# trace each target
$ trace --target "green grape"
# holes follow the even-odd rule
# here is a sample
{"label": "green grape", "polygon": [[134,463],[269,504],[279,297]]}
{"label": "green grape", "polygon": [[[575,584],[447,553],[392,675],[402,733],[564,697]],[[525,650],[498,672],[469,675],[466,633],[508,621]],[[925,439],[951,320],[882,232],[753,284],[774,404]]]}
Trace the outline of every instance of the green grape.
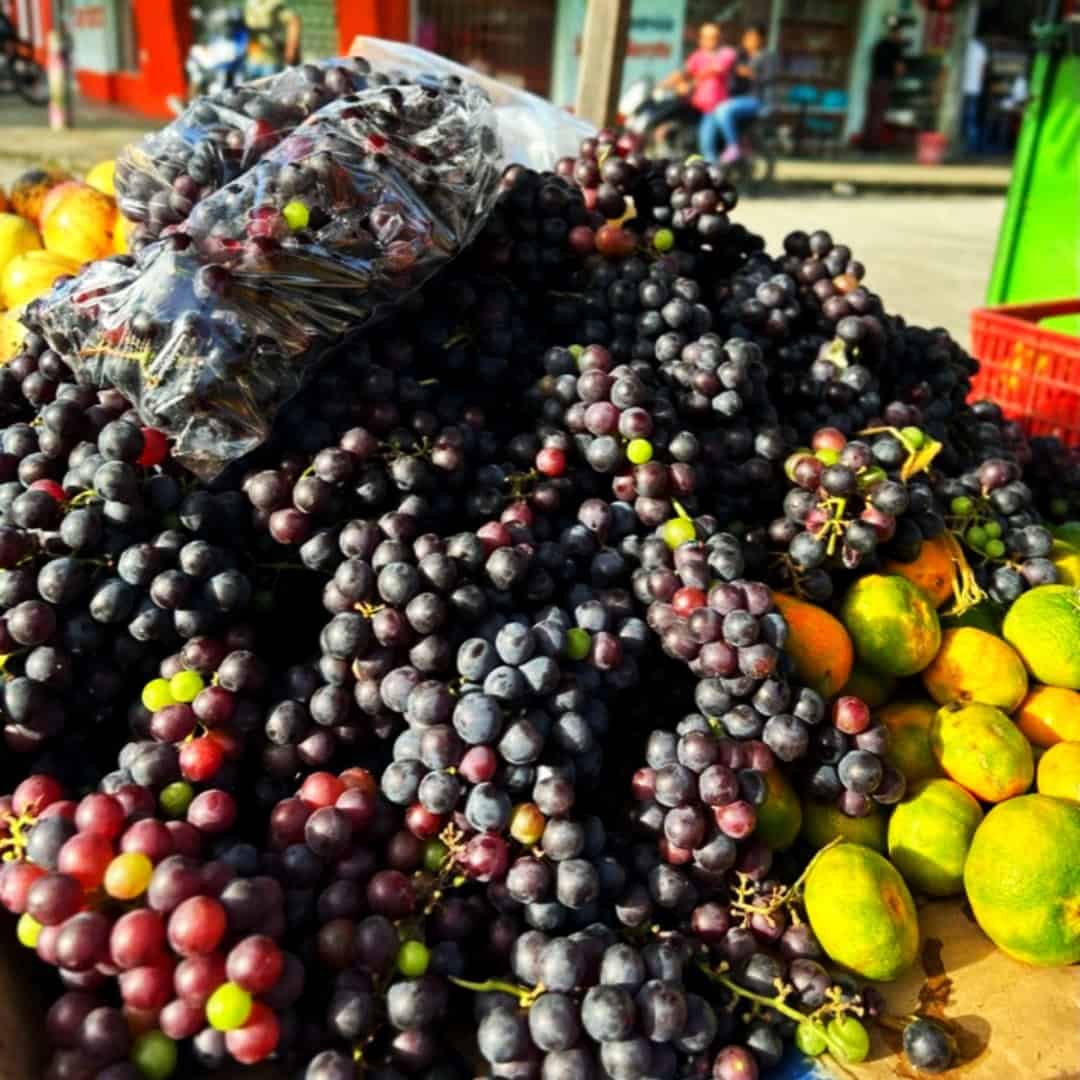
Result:
{"label": "green grape", "polygon": [[176,781],[167,785],[160,793],[159,802],[163,811],[170,816],[176,818],[181,817],[185,814],[195,794],[194,789],[191,784],[184,781]]}
{"label": "green grape", "polygon": [[904,442],[912,449],[917,450],[923,447],[926,437],[922,430],[916,427],[909,426],[901,429],[901,435]]}
{"label": "green grape", "polygon": [[989,521],[983,527],[988,538],[993,539],[997,539],[1001,538],[1003,531],[1002,527],[997,521]]}
{"label": "green grape", "polygon": [[302,202],[298,200],[292,200],[283,207],[282,214],[290,229],[295,230],[306,228],[309,223],[310,215],[308,207]]}
{"label": "green grape", "polygon": [[814,452],[814,456],[820,461],[827,466],[834,465],[838,463],[840,456],[840,451],[830,448],[823,448]]}
{"label": "green grape", "polygon": [[858,1020],[851,1016],[845,1016],[832,1020],[826,1028],[830,1051],[844,1064],[853,1064],[861,1062],[868,1056],[870,1045],[870,1038],[866,1027]]}
{"label": "green grape", "polygon": [[193,701],[205,685],[203,678],[196,671],[182,671],[173,676],[167,685],[175,702],[186,703]]}
{"label": "green grape", "polygon": [[567,633],[567,640],[566,647],[568,657],[573,660],[582,660],[587,657],[591,646],[591,636],[588,631],[582,628],[576,627],[570,629]]}
{"label": "green grape", "polygon": [[626,450],[627,458],[633,464],[637,465],[649,462],[653,457],[654,449],[651,443],[647,439],[641,438],[635,438],[628,443]]}
{"label": "green grape", "polygon": [[423,847],[423,863],[424,869],[431,873],[437,873],[441,870],[449,850],[443,842],[437,839],[430,839]]}
{"label": "green grape", "polygon": [[32,916],[28,913],[23,913],[18,920],[16,928],[17,940],[24,946],[31,949],[36,948],[42,925]]}
{"label": "green grape", "polygon": [[130,1059],[147,1080],[165,1080],[173,1074],[177,1063],[177,1044],[157,1029],[145,1033],[136,1040],[130,1054]]}
{"label": "green grape", "polygon": [[653,245],[656,250],[662,252],[669,251],[674,245],[675,240],[673,232],[667,228],[657,229],[653,239]]}
{"label": "green grape", "polygon": [[580,358],[584,351],[584,347],[579,344],[572,344],[568,347],[568,351],[575,360],[580,359]]}
{"label": "green grape", "polygon": [[982,526],[975,525],[970,527],[965,534],[965,539],[968,545],[974,550],[981,551],[987,542],[987,534]]}
{"label": "green grape", "polygon": [[984,549],[986,554],[989,558],[998,559],[1003,557],[1006,552],[1006,547],[1003,541],[999,539],[988,539]]}
{"label": "green grape", "polygon": [[155,712],[175,703],[175,699],[170,688],[170,682],[163,678],[158,678],[151,681],[144,686],[141,697],[142,704],[151,712]]}
{"label": "green grape", "polygon": [[865,492],[871,490],[888,478],[885,470],[878,466],[867,466],[858,473],[857,478],[857,482],[860,490]]}
{"label": "green grape", "polygon": [[974,506],[972,499],[966,496],[959,496],[952,499],[950,506],[952,513],[959,515],[966,515],[970,513]]}
{"label": "green grape", "polygon": [[398,951],[396,963],[399,971],[407,977],[419,977],[426,972],[430,959],[430,952],[424,944],[418,941],[410,940],[403,943]]}
{"label": "green grape", "polygon": [[662,537],[669,548],[675,549],[696,539],[696,528],[691,520],[679,516],[668,520],[662,527]]}
{"label": "green grape", "polygon": [[208,1023],[217,1030],[229,1031],[243,1026],[250,1017],[253,1003],[251,994],[236,983],[230,981],[223,983],[215,989],[206,1002],[206,1014]]}
{"label": "green grape", "polygon": [[795,1035],[795,1044],[800,1051],[810,1057],[816,1057],[823,1053],[828,1047],[828,1043],[825,1033],[820,1024],[807,1021],[798,1025]]}

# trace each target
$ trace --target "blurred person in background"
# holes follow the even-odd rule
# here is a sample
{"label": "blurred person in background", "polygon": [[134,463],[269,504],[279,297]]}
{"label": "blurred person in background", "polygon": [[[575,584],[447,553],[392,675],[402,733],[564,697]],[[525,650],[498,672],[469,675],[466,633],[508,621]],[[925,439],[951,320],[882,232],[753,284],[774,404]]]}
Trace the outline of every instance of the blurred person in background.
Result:
{"label": "blurred person in background", "polygon": [[268,76],[300,62],[301,21],[299,15],[287,6],[284,0],[245,0],[244,20],[250,35],[245,71],[247,78],[252,79]]}
{"label": "blurred person in background", "polygon": [[702,145],[714,122],[712,115],[717,106],[728,98],[730,77],[737,58],[737,50],[724,44],[719,24],[708,22],[701,25],[698,32],[698,46],[687,59],[682,69],[673,73],[663,80],[660,86],[676,88],[681,95],[688,95],[690,103],[701,116],[698,143]]}
{"label": "blurred person in background", "polygon": [[871,76],[867,92],[865,121],[860,143],[862,150],[875,151],[881,148],[886,113],[896,79],[903,75],[905,68],[903,56],[904,51],[903,22],[899,15],[891,15],[886,19],[886,35],[875,44],[871,56]]}
{"label": "blurred person in background", "polygon": [[984,148],[983,102],[986,74],[989,56],[987,47],[977,36],[973,36],[966,46],[963,71],[963,130],[965,142],[968,153],[973,155],[981,153]]}
{"label": "blurred person in background", "polygon": [[758,116],[771,101],[771,87],[778,72],[778,57],[766,49],[766,31],[764,26],[755,23],[744,30],[729,85],[729,96],[704,117],[701,132],[701,152],[707,161],[716,160],[720,136],[724,139],[725,147],[721,159],[725,163],[737,160],[741,155],[739,136],[739,122]]}

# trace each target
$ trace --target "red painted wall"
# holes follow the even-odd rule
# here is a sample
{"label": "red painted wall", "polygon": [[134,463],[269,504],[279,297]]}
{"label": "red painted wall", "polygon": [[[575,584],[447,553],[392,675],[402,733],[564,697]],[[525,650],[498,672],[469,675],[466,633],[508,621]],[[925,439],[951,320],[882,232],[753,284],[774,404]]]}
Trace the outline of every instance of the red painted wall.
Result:
{"label": "red painted wall", "polygon": [[[108,73],[76,70],[76,79],[81,93],[92,100],[122,105],[149,116],[168,118],[173,115],[166,102],[170,94],[183,97],[185,89],[184,62],[192,36],[189,6],[184,0],[134,0],[133,9],[138,70]],[[44,0],[41,10],[48,11],[49,3]]]}
{"label": "red painted wall", "polygon": [[347,55],[354,37],[359,34],[399,41],[410,41],[409,0],[337,0],[339,50],[342,55]]}

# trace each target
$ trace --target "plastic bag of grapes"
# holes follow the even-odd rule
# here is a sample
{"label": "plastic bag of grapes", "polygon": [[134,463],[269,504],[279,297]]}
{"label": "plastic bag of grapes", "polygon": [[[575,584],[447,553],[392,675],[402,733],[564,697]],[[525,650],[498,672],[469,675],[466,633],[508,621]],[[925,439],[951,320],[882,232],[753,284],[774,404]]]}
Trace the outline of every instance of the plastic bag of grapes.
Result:
{"label": "plastic bag of grapes", "polygon": [[494,198],[502,162],[491,101],[481,89],[452,78],[421,74],[372,85],[324,106],[226,186],[199,201],[172,234],[144,248],[134,260],[97,263],[38,303],[31,318],[85,379],[114,386],[131,399],[144,420],[175,437],[174,455],[204,479],[264,441],[276,412],[330,347],[361,331],[454,256],[479,229]]}
{"label": "plastic bag of grapes", "polygon": [[307,118],[327,104],[382,81],[384,77],[372,72],[370,63],[360,57],[311,63],[288,69],[276,75],[194,99],[172,123],[122,150],[117,159],[115,181],[119,209],[136,225],[130,238],[134,249],[185,221],[195,203],[242,174]]}

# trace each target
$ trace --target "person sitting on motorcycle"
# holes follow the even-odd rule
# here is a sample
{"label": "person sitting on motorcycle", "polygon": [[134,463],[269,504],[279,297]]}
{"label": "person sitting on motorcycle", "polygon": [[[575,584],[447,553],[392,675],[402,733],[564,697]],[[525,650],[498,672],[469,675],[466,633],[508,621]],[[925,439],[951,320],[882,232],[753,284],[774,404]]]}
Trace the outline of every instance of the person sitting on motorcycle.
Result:
{"label": "person sitting on motorcycle", "polygon": [[297,64],[300,60],[300,40],[301,24],[299,15],[287,6],[284,0],[246,0],[244,20],[250,34],[245,71],[248,80],[276,74],[285,67]]}
{"label": "person sitting on motorcycle", "polygon": [[698,32],[698,46],[687,59],[683,68],[664,79],[660,85],[677,89],[680,94],[689,95],[690,104],[702,114],[699,141],[703,139],[705,126],[717,106],[727,98],[729,77],[736,60],[736,49],[723,44],[722,30],[717,23],[708,22],[701,25]]}
{"label": "person sitting on motorcycle", "polygon": [[768,103],[772,85],[777,73],[778,63],[776,55],[766,49],[766,30],[761,24],[753,24],[744,31],[732,78],[730,96],[716,106],[702,125],[701,152],[707,161],[716,160],[720,135],[724,138],[725,148],[720,160],[726,163],[738,160],[742,155],[738,129],[740,121],[752,119],[761,113]]}

